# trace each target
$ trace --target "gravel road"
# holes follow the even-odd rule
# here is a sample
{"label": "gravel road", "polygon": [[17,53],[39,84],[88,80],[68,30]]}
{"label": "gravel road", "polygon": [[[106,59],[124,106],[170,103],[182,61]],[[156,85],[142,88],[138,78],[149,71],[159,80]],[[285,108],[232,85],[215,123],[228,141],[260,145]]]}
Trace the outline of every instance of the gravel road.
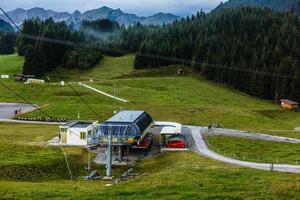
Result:
{"label": "gravel road", "polygon": [[257,169],[266,170],[270,171],[272,167],[273,169],[274,171],[287,172],[296,173],[300,173],[300,165],[293,165],[279,164],[275,164],[272,166],[272,164],[268,163],[258,163],[242,161],[226,157],[218,154],[210,150],[207,146],[203,138],[204,133],[205,129],[204,127],[188,126],[186,127],[190,129],[191,135],[194,141],[194,150],[201,155],[216,160],[230,164],[240,166],[253,168]]}
{"label": "gravel road", "polygon": [[15,115],[15,110],[17,110],[21,109],[21,113],[24,113],[32,111],[36,109],[36,108],[29,104],[17,103],[0,103],[0,119],[10,119],[14,117]]}

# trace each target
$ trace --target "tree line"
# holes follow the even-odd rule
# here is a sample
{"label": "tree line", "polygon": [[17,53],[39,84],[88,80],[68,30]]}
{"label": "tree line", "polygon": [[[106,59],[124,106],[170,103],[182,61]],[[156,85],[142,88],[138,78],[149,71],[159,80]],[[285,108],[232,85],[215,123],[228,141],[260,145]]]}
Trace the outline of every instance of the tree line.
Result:
{"label": "tree line", "polygon": [[118,46],[126,49],[130,51],[137,51],[134,65],[136,69],[147,68],[154,68],[167,65],[178,64],[193,66],[197,71],[201,71],[207,79],[215,81],[229,86],[240,91],[246,92],[254,96],[277,101],[282,98],[290,98],[300,102],[300,70],[299,61],[300,51],[299,47],[300,43],[300,24],[299,17],[294,14],[287,12],[277,12],[267,8],[254,8],[245,7],[241,8],[219,10],[207,14],[199,11],[196,15],[179,20],[172,24],[159,27],[146,27],[139,25],[124,30],[120,37],[115,42]]}
{"label": "tree line", "polygon": [[16,44],[16,34],[12,32],[0,32],[0,54],[5,54],[3,55],[10,54],[14,53]]}
{"label": "tree line", "polygon": [[[77,48],[63,44],[52,43],[51,41],[34,40],[23,37],[18,38],[18,51],[20,55],[25,55],[24,73],[41,75],[52,70],[58,66],[73,68],[87,69],[95,65],[101,58],[101,52],[105,54],[119,55],[125,52],[135,52],[136,56],[134,64],[135,69],[150,68],[178,64],[194,67],[196,71],[201,71],[206,78],[226,85],[240,91],[246,92],[254,96],[277,101],[281,98],[290,98],[300,102],[300,68],[299,64],[300,24],[299,17],[289,12],[278,12],[265,8],[253,8],[245,7],[217,10],[210,13],[199,12],[195,15],[174,22],[174,23],[161,26],[144,26],[138,23],[130,27],[118,26],[115,22],[108,20],[99,20],[92,22],[84,22],[79,32],[73,31],[63,23],[55,23],[51,19],[44,21],[33,19],[25,21],[21,33],[36,36],[40,38],[44,37],[77,43],[94,44],[88,48]],[[98,37],[85,31],[88,29],[100,34],[105,33],[105,37]]]}
{"label": "tree line", "polygon": [[25,57],[25,60],[23,68],[23,73],[41,76],[48,72],[52,71],[58,67],[72,68],[87,69],[92,67],[99,62],[102,57],[101,52],[94,48],[82,45],[84,42],[84,36],[80,33],[76,31],[72,31],[64,22],[54,22],[51,18],[44,21],[35,18],[33,19],[25,20],[21,32],[22,33],[18,39],[18,54]]}
{"label": "tree line", "polygon": [[4,21],[5,20],[0,19],[0,54],[10,54],[14,53],[14,49],[16,45],[16,36],[14,32],[14,30],[11,25]]}

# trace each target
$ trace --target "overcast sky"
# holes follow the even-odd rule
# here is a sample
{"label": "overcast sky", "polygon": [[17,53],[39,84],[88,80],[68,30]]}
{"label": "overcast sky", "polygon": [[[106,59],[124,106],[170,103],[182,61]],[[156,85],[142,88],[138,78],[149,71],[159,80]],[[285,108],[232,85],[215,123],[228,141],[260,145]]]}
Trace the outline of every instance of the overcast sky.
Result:
{"label": "overcast sky", "polygon": [[115,9],[120,8],[125,12],[134,13],[140,15],[146,16],[154,14],[158,12],[168,12],[183,16],[193,14],[197,11],[202,9],[208,11],[212,9],[218,5],[222,0],[0,0],[1,7],[8,11],[17,8],[24,8],[26,9],[34,7],[42,7],[48,9],[52,9],[58,11],[65,11],[72,12],[75,10],[79,10],[82,12],[103,6],[107,6]]}

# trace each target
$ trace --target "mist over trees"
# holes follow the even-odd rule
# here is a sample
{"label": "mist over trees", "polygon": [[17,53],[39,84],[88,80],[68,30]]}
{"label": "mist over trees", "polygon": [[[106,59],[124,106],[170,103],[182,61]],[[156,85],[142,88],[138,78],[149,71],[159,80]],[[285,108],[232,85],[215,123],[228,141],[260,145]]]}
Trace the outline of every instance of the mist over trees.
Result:
{"label": "mist over trees", "polygon": [[[32,19],[24,21],[22,31],[23,36],[21,35],[18,40],[18,54],[26,57],[23,69],[24,74],[33,74],[39,76],[51,71],[58,67],[87,69],[99,62],[102,57],[101,53],[94,49],[87,51],[85,47],[81,47],[82,43],[84,43],[84,36],[78,32],[70,30],[64,22],[56,23],[51,19],[44,21],[37,19]],[[25,37],[29,35],[31,37]]]}
{"label": "mist over trees", "polygon": [[97,33],[102,32],[111,32],[116,31],[120,29],[120,27],[118,23],[109,19],[97,19],[99,20],[92,21],[88,21],[86,20],[82,21],[80,28],[80,31],[83,32],[88,32],[91,30],[97,32]]}
{"label": "mist over trees", "polygon": [[[98,63],[101,58],[101,54],[118,55],[128,52],[136,53],[134,65],[135,69],[152,68],[176,64],[191,66],[202,73],[206,78],[258,97],[277,101],[281,98],[290,98],[300,102],[300,56],[300,21],[297,15],[287,12],[278,12],[265,8],[256,8],[245,7],[217,10],[210,13],[199,12],[195,15],[176,21],[171,24],[160,26],[144,26],[138,23],[128,27],[120,26],[114,21],[102,19],[90,22],[83,22],[79,32],[72,31],[63,23],[54,23],[53,20],[42,21],[35,19],[25,21],[22,33],[42,37],[57,39],[64,41],[69,41],[80,44],[93,44],[86,47],[74,47],[63,44],[59,44],[48,41],[19,38],[18,53],[25,56],[24,73],[40,75],[50,71],[59,66],[69,68],[89,69]],[[105,37],[96,37],[90,33],[91,30],[100,35],[105,33]]]}

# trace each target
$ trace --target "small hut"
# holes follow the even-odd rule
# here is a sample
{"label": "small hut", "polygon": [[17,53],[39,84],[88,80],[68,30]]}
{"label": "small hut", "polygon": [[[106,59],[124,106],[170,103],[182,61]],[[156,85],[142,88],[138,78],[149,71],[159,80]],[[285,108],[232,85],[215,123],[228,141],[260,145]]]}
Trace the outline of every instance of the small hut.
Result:
{"label": "small hut", "polygon": [[293,110],[298,109],[299,105],[300,104],[296,102],[291,100],[286,99],[282,99],[281,102],[281,106],[286,109]]}

